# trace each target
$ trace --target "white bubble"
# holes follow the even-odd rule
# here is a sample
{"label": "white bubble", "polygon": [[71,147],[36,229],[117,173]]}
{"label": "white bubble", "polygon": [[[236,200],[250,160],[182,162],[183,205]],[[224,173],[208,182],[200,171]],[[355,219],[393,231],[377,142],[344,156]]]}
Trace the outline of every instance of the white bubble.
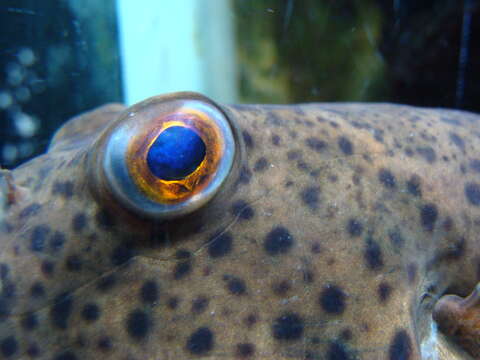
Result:
{"label": "white bubble", "polygon": [[21,102],[25,102],[29,100],[30,100],[31,96],[30,90],[26,87],[22,86],[22,87],[17,88],[14,93],[16,99]]}
{"label": "white bubble", "polygon": [[12,105],[13,100],[11,95],[9,92],[5,91],[0,91],[0,107],[1,109],[5,109]]}
{"label": "white bubble", "polygon": [[7,143],[3,146],[2,151],[2,158],[5,163],[12,163],[17,159],[18,153],[16,146]]}
{"label": "white bubble", "polygon": [[19,135],[23,137],[31,137],[35,134],[38,129],[38,121],[31,116],[20,111],[13,115],[13,121],[16,129]]}
{"label": "white bubble", "polygon": [[7,64],[6,68],[7,78],[8,83],[13,86],[17,86],[21,84],[24,78],[24,72],[22,67],[17,63],[12,62],[8,64]]}
{"label": "white bubble", "polygon": [[18,53],[17,56],[20,63],[25,66],[32,66],[35,61],[36,60],[34,52],[29,48],[21,48]]}

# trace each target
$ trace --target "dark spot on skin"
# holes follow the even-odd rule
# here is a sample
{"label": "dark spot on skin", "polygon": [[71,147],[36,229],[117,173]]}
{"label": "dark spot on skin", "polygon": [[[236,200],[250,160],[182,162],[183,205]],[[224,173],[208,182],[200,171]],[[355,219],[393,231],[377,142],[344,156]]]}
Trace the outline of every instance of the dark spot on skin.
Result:
{"label": "dark spot on skin", "polygon": [[304,270],[302,274],[303,274],[303,281],[307,283],[312,283],[314,280],[314,276],[313,272],[309,270]]}
{"label": "dark spot on skin", "polygon": [[273,145],[278,146],[279,146],[281,142],[281,138],[277,135],[273,134],[275,135],[272,135],[271,140]]}
{"label": "dark spot on skin", "polygon": [[1,263],[0,266],[0,279],[5,280],[7,277],[9,273],[9,266],[7,264]]}
{"label": "dark spot on skin", "polygon": [[396,332],[396,333],[390,345],[389,350],[389,360],[409,360],[413,358],[411,358],[412,352],[412,346],[411,341],[409,336],[405,330],[400,330]]}
{"label": "dark spot on skin", "polygon": [[230,275],[223,275],[223,280],[227,282],[227,287],[230,293],[234,295],[244,295],[246,292],[246,286],[244,280]]}
{"label": "dark spot on skin", "polygon": [[35,314],[33,313],[29,313],[21,320],[21,324],[24,329],[28,331],[32,330],[36,328],[38,324],[38,320]]}
{"label": "dark spot on skin", "polygon": [[167,300],[167,306],[171,309],[173,310],[176,309],[180,301],[178,297],[172,297]]}
{"label": "dark spot on skin", "polygon": [[287,152],[287,156],[288,160],[297,160],[301,158],[301,152],[297,150],[291,150]]}
{"label": "dark spot on skin", "polygon": [[233,216],[237,216],[241,220],[249,220],[253,218],[255,213],[254,214],[254,210],[246,201],[242,200],[238,200],[233,203],[231,210],[231,212]]}
{"label": "dark spot on skin", "polygon": [[213,349],[214,343],[214,336],[212,332],[209,328],[205,327],[200,327],[190,335],[188,339],[186,344],[186,348],[191,354],[196,355],[203,355]]}
{"label": "dark spot on skin", "polygon": [[72,220],[72,230],[77,233],[81,232],[85,227],[87,222],[87,219],[85,214],[83,213],[79,213],[75,215]]}
{"label": "dark spot on skin", "polygon": [[102,292],[105,292],[111,289],[112,289],[116,282],[116,279],[114,275],[112,274],[110,274],[100,279],[97,284],[97,289]]}
{"label": "dark spot on skin", "polygon": [[111,230],[115,225],[115,221],[111,214],[105,209],[102,209],[96,213],[95,219],[98,225],[105,230]]}
{"label": "dark spot on skin", "polygon": [[32,358],[38,357],[40,355],[40,351],[37,345],[35,344],[31,344],[27,349],[27,355],[28,355]]}
{"label": "dark spot on skin", "polygon": [[414,154],[413,150],[410,148],[405,148],[405,152],[404,150],[406,156],[408,157],[412,157]]}
{"label": "dark spot on skin", "polygon": [[35,298],[39,298],[45,295],[45,289],[41,282],[36,282],[31,286],[30,291],[30,295]]}
{"label": "dark spot on skin", "polygon": [[453,242],[449,243],[447,247],[443,249],[438,249],[432,259],[427,266],[427,268],[431,268],[431,266],[435,265],[439,262],[446,261],[454,261],[459,260],[465,255],[466,241],[463,237]]}
{"label": "dark spot on skin", "polygon": [[246,358],[251,356],[254,355],[255,351],[255,347],[253,344],[249,343],[240,343],[236,345],[236,356],[240,357],[241,358]]}
{"label": "dark spot on skin", "polygon": [[73,301],[72,296],[68,293],[64,293],[54,298],[54,304],[50,311],[50,318],[54,326],[60,329],[65,330],[67,327],[69,318],[71,314],[73,306]]}
{"label": "dark spot on skin", "polygon": [[338,342],[331,342],[328,348],[327,355],[327,359],[330,360],[350,360],[351,358],[346,350],[344,345]]}
{"label": "dark spot on skin", "polygon": [[46,260],[41,264],[41,269],[42,273],[46,276],[50,276],[53,274],[54,270],[54,263],[50,261]]}
{"label": "dark spot on skin", "polygon": [[389,299],[392,289],[390,285],[386,282],[381,282],[383,283],[380,283],[377,290],[380,302],[384,303],[385,302]]}
{"label": "dark spot on skin", "polygon": [[423,158],[429,163],[431,164],[435,162],[436,160],[436,154],[433,148],[431,147],[417,147],[417,149],[416,149],[419,155]]}
{"label": "dark spot on skin", "polygon": [[369,237],[366,242],[364,253],[364,258],[366,262],[366,266],[371,270],[378,270],[383,267],[384,263],[383,262],[383,257],[381,249],[378,243]]}
{"label": "dark spot on skin", "polygon": [[180,260],[187,260],[191,259],[191,255],[190,251],[183,249],[179,249],[181,250],[176,251],[175,255],[175,259]]}
{"label": "dark spot on skin", "polygon": [[127,316],[126,323],[126,329],[128,334],[133,340],[138,341],[143,340],[147,335],[151,327],[151,323],[149,318],[147,314],[143,311],[139,309],[133,311]]}
{"label": "dark spot on skin", "polygon": [[238,184],[246,185],[249,184],[249,183],[251,179],[251,172],[246,166],[242,166],[241,170],[240,171],[239,177],[237,181]]}
{"label": "dark spot on skin", "polygon": [[272,327],[272,334],[274,339],[284,341],[294,341],[300,339],[302,336],[304,328],[303,320],[295,313],[286,313],[274,320]]}
{"label": "dark spot on skin", "polygon": [[350,341],[353,337],[352,331],[348,328],[341,331],[340,336],[344,341]]}
{"label": "dark spot on skin", "polygon": [[141,301],[147,304],[151,304],[157,302],[159,297],[159,291],[157,283],[153,280],[148,280],[143,284],[140,291],[140,295]]}
{"label": "dark spot on skin", "polygon": [[422,196],[421,185],[420,179],[418,175],[412,175],[408,181],[407,182],[407,189],[410,194],[417,197],[421,197]]}
{"label": "dark spot on skin", "polygon": [[67,257],[66,262],[66,269],[69,271],[80,271],[82,268],[82,261],[78,255],[74,254]]}
{"label": "dark spot on skin", "polygon": [[319,197],[320,188],[316,186],[312,186],[304,189],[300,194],[302,201],[306,206],[312,210],[316,210],[318,209]]}
{"label": "dark spot on skin", "polygon": [[475,172],[480,173],[480,159],[474,159],[470,161],[470,168]]}
{"label": "dark spot on skin", "polygon": [[352,237],[356,237],[361,236],[361,235],[363,231],[363,224],[356,219],[352,218],[348,220],[347,227],[347,231],[350,235]]}
{"label": "dark spot on skin", "polygon": [[67,352],[63,352],[55,356],[53,360],[77,360],[77,359],[76,355],[73,352],[69,351],[65,351]]}
{"label": "dark spot on skin", "polygon": [[454,133],[450,133],[450,138],[453,143],[459,148],[463,151],[465,151],[465,144],[463,140],[458,134]]}
{"label": "dark spot on skin", "polygon": [[191,261],[184,261],[177,263],[174,267],[173,272],[173,276],[175,280],[179,280],[183,278],[190,273],[192,268],[191,263]]}
{"label": "dark spot on skin", "polygon": [[244,320],[245,325],[249,328],[253,327],[257,322],[258,320],[257,316],[254,314],[249,314]]}
{"label": "dark spot on skin", "polygon": [[327,147],[327,143],[317,138],[313,137],[308,137],[305,142],[308,147],[317,152],[321,152],[322,151]]}
{"label": "dark spot on skin", "polygon": [[315,254],[318,254],[322,252],[322,250],[323,250],[321,245],[319,244],[321,243],[316,242],[312,244],[311,248],[311,252]]}
{"label": "dark spot on skin", "polygon": [[111,350],[113,346],[110,338],[106,336],[102,336],[98,341],[97,346],[99,350],[105,352]]}
{"label": "dark spot on skin", "polygon": [[222,257],[230,253],[232,249],[232,244],[233,240],[232,236],[228,231],[219,235],[215,235],[209,242],[208,247],[208,252],[211,258],[217,258]]}
{"label": "dark spot on skin", "polygon": [[399,229],[395,228],[397,229],[390,230],[388,234],[389,236],[389,238],[393,246],[397,249],[401,249],[403,246],[405,242],[405,240],[402,235]]}
{"label": "dark spot on skin", "polygon": [[409,263],[407,267],[407,277],[409,284],[413,284],[416,279],[417,269],[417,267],[415,263]]}
{"label": "dark spot on skin", "polygon": [[329,285],[325,286],[321,293],[320,292],[319,302],[323,310],[328,313],[338,315],[343,313],[345,309],[345,294],[342,289],[335,285]]}
{"label": "dark spot on skin", "polygon": [[421,223],[423,227],[426,231],[432,232],[434,229],[438,216],[438,211],[436,205],[431,203],[430,203],[423,205],[420,210],[420,213]]}
{"label": "dark spot on skin", "polygon": [[131,245],[129,244],[124,243],[119,245],[115,248],[114,249],[111,255],[111,261],[113,265],[118,266],[123,264],[128,261],[134,256],[134,252]]}
{"label": "dark spot on skin", "polygon": [[378,178],[381,183],[387,188],[392,189],[396,187],[396,181],[394,176],[391,171],[390,171],[386,169],[381,169],[378,174]]}
{"label": "dark spot on skin", "polygon": [[81,313],[82,318],[87,321],[90,322],[96,321],[99,317],[100,315],[100,311],[99,306],[93,303],[89,303],[84,306]]}
{"label": "dark spot on skin", "polygon": [[477,183],[471,182],[466,184],[464,189],[465,195],[470,204],[474,205],[475,206],[480,206],[480,185]]}
{"label": "dark spot on skin", "polygon": [[58,231],[56,231],[53,235],[50,240],[50,247],[53,252],[56,252],[60,250],[63,246],[66,240],[64,234]]}
{"label": "dark spot on skin", "polygon": [[42,207],[43,206],[37,203],[32,203],[32,204],[26,207],[20,211],[19,215],[19,219],[23,220],[23,219],[35,216],[38,214]]}
{"label": "dark spot on skin", "polygon": [[288,291],[290,290],[291,286],[288,280],[283,280],[279,282],[278,282],[273,285],[273,291],[277,296],[281,296],[281,297],[285,296]]}
{"label": "dark spot on skin", "polygon": [[204,296],[200,296],[196,298],[195,298],[192,303],[191,311],[196,314],[200,314],[201,313],[207,309],[209,303],[209,299]]}
{"label": "dark spot on skin", "polygon": [[74,187],[72,182],[70,181],[60,182],[62,181],[55,181],[52,187],[52,195],[60,195],[68,199],[72,197],[73,195],[73,189]]}
{"label": "dark spot on skin", "polygon": [[351,142],[347,137],[341,136],[338,140],[338,145],[340,149],[344,154],[348,156],[353,154],[353,146]]}
{"label": "dark spot on skin", "polygon": [[264,157],[260,157],[255,163],[253,170],[256,172],[262,172],[267,169],[268,163],[267,159]]}
{"label": "dark spot on skin", "polygon": [[254,147],[254,143],[253,139],[251,135],[247,130],[243,130],[242,133],[243,138],[246,146],[248,147],[246,148],[252,148]]}
{"label": "dark spot on skin", "polygon": [[282,226],[275,226],[267,235],[264,242],[264,248],[267,253],[272,256],[283,254],[287,253],[294,245],[294,239],[286,228]]}
{"label": "dark spot on skin", "polygon": [[37,252],[41,252],[44,250],[47,237],[50,232],[50,228],[46,225],[38,225],[33,228],[31,239],[30,250]]}

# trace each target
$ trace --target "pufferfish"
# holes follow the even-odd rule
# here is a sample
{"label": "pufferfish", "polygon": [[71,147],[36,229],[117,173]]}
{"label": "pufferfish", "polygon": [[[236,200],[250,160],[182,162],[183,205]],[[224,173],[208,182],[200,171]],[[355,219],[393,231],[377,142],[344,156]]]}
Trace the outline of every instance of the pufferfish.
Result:
{"label": "pufferfish", "polygon": [[131,107],[113,103],[69,120],[55,135],[47,152],[11,171],[2,170],[0,180],[0,358],[69,360],[90,359],[240,359],[413,360],[480,359],[480,117],[468,112],[384,104],[337,103],[286,105],[220,105],[199,94],[185,92],[153,97]]}

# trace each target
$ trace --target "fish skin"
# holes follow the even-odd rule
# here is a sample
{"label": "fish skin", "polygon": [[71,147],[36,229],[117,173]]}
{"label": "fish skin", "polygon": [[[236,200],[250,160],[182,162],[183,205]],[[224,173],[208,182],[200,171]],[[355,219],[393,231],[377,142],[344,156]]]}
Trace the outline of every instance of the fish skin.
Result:
{"label": "fish skin", "polygon": [[[151,220],[126,209],[98,183],[99,173],[92,174],[91,157],[100,156],[99,141],[128,110],[120,104],[110,104],[71,120],[57,132],[47,153],[1,175],[2,213],[0,240],[0,358],[83,359],[380,359],[395,360],[476,358],[475,349],[449,334],[432,333],[432,312],[439,299],[447,293],[465,297],[473,291],[479,279],[480,257],[480,118],[475,114],[454,110],[418,108],[392,104],[329,103],[288,105],[218,105],[234,125],[240,154],[228,182],[208,204],[190,215],[167,221]],[[167,95],[173,99],[185,94]],[[421,346],[430,341],[434,347]]]}

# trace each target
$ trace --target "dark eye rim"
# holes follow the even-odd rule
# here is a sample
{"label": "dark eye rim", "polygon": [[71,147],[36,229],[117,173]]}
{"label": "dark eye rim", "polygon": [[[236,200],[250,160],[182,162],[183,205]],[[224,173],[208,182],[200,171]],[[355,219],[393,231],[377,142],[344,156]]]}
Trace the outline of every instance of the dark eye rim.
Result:
{"label": "dark eye rim", "polygon": [[[101,154],[96,157],[97,169],[101,169],[103,178],[96,181],[103,183],[103,187],[124,207],[144,217],[160,219],[169,219],[183,216],[195,211],[210,201],[224,186],[232,176],[234,165],[241,153],[238,129],[231,121],[222,107],[200,94],[185,92],[150,98],[139,103],[128,109],[120,115],[116,123],[111,126],[102,137],[101,144]],[[208,117],[220,116],[221,122],[229,136],[225,141],[225,160],[218,172],[225,175],[220,177],[216,176],[208,186],[208,189],[179,204],[160,204],[149,199],[139,191],[136,185],[130,176],[128,168],[124,160],[128,145],[128,141],[121,143],[120,139],[128,138],[128,119],[134,117],[150,106],[160,106],[169,102],[185,104],[193,102],[206,108],[213,113]],[[112,176],[112,174],[119,174],[119,176]]]}

